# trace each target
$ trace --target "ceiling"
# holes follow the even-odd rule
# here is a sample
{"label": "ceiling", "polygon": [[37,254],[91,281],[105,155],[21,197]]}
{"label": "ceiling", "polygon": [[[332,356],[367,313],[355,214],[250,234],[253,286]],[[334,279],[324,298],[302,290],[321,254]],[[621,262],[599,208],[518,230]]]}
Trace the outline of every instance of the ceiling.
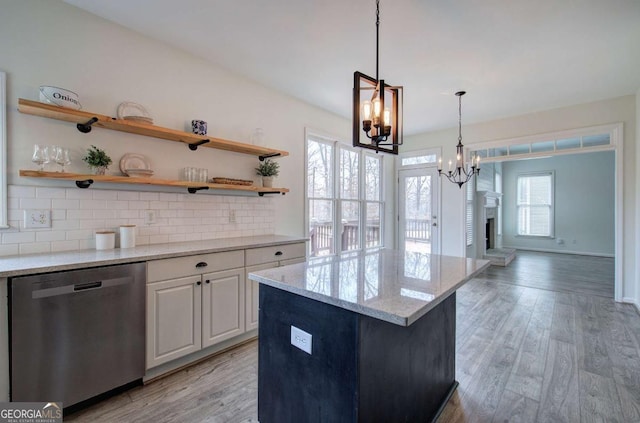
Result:
{"label": "ceiling", "polygon": [[[457,126],[457,98],[452,94],[463,89],[468,93],[463,99],[463,124],[483,121],[636,93],[640,86],[640,0],[382,0],[380,6],[380,78],[391,84],[404,86],[404,113],[405,135]],[[124,26],[192,53],[222,67],[309,103],[351,119],[353,72],[357,70],[375,77],[375,0],[64,0],[69,3]]]}

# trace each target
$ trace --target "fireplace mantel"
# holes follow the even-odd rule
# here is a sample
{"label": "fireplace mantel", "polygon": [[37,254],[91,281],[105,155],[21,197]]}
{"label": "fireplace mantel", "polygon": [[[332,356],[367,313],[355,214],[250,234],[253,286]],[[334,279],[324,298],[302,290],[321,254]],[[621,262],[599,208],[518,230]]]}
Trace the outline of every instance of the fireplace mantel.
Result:
{"label": "fireplace mantel", "polygon": [[489,191],[477,191],[477,197],[479,201],[479,205],[486,208],[492,208],[499,207],[500,205],[502,194],[497,192]]}

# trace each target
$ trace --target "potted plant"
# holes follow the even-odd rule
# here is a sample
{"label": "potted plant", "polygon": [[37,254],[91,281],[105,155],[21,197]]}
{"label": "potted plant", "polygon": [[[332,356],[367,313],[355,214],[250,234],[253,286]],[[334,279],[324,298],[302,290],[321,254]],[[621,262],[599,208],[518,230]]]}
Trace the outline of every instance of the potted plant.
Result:
{"label": "potted plant", "polygon": [[270,159],[266,159],[255,169],[258,175],[262,176],[262,181],[263,187],[273,187],[273,177],[278,176],[279,172],[279,163],[274,161]]}
{"label": "potted plant", "polygon": [[88,164],[91,169],[93,174],[100,175],[104,175],[110,164],[112,163],[112,159],[107,155],[105,151],[93,145],[87,150],[86,155],[81,159]]}

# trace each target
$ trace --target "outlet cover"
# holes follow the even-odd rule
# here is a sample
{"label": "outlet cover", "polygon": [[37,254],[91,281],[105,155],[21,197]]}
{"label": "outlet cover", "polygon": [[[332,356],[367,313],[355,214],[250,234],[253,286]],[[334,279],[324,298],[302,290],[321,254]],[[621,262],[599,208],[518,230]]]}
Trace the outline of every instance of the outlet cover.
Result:
{"label": "outlet cover", "polygon": [[312,335],[294,326],[291,326],[291,344],[294,346],[311,355],[312,353]]}
{"label": "outlet cover", "polygon": [[31,228],[51,228],[51,210],[24,210],[24,227],[28,229]]}

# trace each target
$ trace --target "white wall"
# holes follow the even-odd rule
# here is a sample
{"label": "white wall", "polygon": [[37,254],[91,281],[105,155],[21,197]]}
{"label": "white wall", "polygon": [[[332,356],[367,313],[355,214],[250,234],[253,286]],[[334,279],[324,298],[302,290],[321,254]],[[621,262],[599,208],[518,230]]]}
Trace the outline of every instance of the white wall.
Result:
{"label": "white wall", "polygon": [[[624,220],[622,224],[624,229],[623,250],[623,290],[622,297],[628,300],[636,297],[636,236],[636,207],[637,201],[636,184],[636,95],[622,97],[508,118],[488,122],[473,124],[463,124],[463,143],[467,146],[477,143],[584,127],[619,122],[624,122]],[[457,187],[444,180],[442,187],[443,214],[441,219],[443,243],[443,254],[464,255],[464,225],[463,204],[464,198]],[[455,146],[457,142],[457,127],[451,129],[408,137],[405,141],[406,151],[427,148],[443,147],[444,158],[455,156]],[[468,107],[473,107],[473,94],[468,94]]]}
{"label": "white wall", "polygon": [[[615,214],[615,152],[608,151],[538,159],[503,162],[503,245],[508,248],[531,249],[553,252],[564,252],[608,256],[613,257],[615,250]],[[517,178],[519,174],[536,172],[554,171],[554,202],[555,218],[554,222],[555,238],[524,237],[517,236],[517,215],[516,202]]]}
{"label": "white wall", "polygon": [[[96,129],[89,134],[80,134],[72,124],[17,113],[17,98],[38,99],[38,85],[53,85],[67,88],[79,93],[83,109],[113,116],[121,101],[133,101],[147,106],[157,125],[184,130],[192,118],[203,119],[209,122],[209,134],[227,139],[249,142],[252,133],[257,126],[264,129],[266,146],[289,151],[291,156],[279,159],[282,169],[275,185],[291,188],[291,192],[285,196],[272,197],[276,232],[287,235],[303,235],[303,204],[304,128],[308,126],[330,132],[346,140],[350,139],[350,121],[256,84],[188,54],[58,1],[22,1],[0,0],[0,68],[7,72],[8,146],[8,177],[10,185],[69,186],[69,182],[58,182],[17,177],[18,169],[35,169],[30,160],[33,143],[58,144],[73,148],[73,162],[70,171],[87,173],[80,158],[87,147],[93,143],[108,152],[116,163],[127,152],[141,153],[149,157],[158,178],[178,179],[178,170],[185,166],[206,167],[211,175],[253,179],[256,157],[206,148],[192,152],[181,144],[111,131]],[[350,101],[350,93],[345,93],[345,101]]]}
{"label": "white wall", "polygon": [[[635,260],[636,266],[636,273],[635,278],[636,282],[635,286],[635,290],[629,293],[640,313],[640,260]],[[636,148],[636,186],[640,188],[640,148]],[[640,122],[640,88],[636,94],[636,123]],[[636,222],[640,222],[640,194],[636,199]],[[636,229],[636,246],[640,246],[640,224]],[[640,130],[636,130],[636,145],[640,145]]]}

